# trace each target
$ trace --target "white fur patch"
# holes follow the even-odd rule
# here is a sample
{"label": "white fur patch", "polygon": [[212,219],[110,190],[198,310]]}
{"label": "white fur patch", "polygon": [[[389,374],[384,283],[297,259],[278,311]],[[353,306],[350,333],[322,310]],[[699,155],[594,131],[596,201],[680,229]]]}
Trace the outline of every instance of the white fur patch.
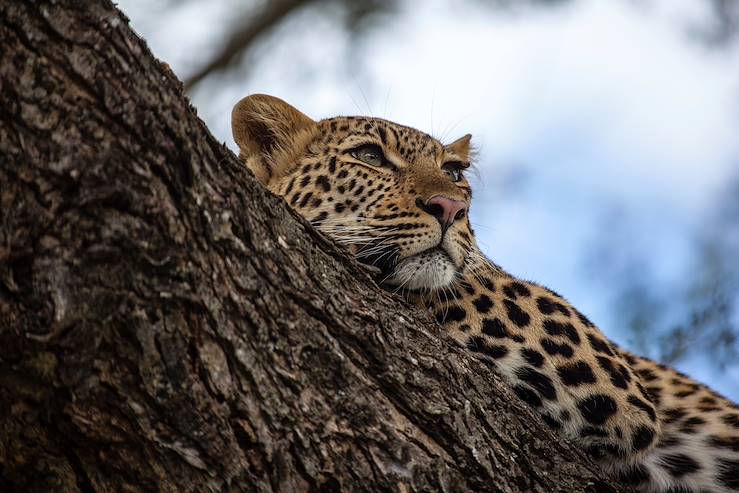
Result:
{"label": "white fur patch", "polygon": [[386,282],[391,285],[412,290],[433,290],[446,287],[455,279],[457,269],[448,254],[441,249],[435,248],[402,260],[395,268],[393,273]]}

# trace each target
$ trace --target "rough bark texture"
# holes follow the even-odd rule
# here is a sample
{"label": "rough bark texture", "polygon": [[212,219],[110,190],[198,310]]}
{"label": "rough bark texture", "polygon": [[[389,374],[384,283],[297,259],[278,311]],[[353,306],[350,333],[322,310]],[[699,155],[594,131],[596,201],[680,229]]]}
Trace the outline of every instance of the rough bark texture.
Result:
{"label": "rough bark texture", "polygon": [[153,57],[111,3],[65,1],[1,3],[0,14],[0,490],[9,492],[218,491],[461,491],[606,492],[620,490],[568,444],[556,439],[485,367],[458,348],[425,316],[375,286],[356,264],[259,186],[231,152],[214,140],[187,101],[175,76]]}

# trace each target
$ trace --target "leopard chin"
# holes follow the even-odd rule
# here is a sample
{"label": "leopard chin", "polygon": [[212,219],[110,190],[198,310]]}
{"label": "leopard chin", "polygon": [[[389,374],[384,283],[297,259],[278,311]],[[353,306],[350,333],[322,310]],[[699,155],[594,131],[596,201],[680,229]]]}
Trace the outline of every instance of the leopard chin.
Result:
{"label": "leopard chin", "polygon": [[401,289],[431,291],[448,287],[457,276],[458,269],[448,254],[441,248],[434,248],[410,257],[400,260],[394,268],[391,275],[385,280],[385,284]]}

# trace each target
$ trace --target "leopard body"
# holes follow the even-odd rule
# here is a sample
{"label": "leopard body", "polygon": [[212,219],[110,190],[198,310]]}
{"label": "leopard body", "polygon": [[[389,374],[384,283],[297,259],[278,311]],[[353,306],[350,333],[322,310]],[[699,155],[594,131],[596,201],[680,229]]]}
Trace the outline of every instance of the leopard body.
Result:
{"label": "leopard body", "polygon": [[612,475],[646,493],[739,492],[739,407],[706,386],[670,368],[626,351],[607,339],[593,323],[559,294],[535,283],[517,279],[481,254],[468,215],[472,192],[464,174],[472,155],[469,135],[447,145],[418,130],[377,118],[339,117],[314,121],[280,99],[256,94],[239,101],[232,115],[233,132],[245,163],[262,183],[320,230],[346,246],[376,274],[379,282],[432,312],[440,324],[459,342],[505,379],[517,396],[536,410],[546,424],[581,447]]}

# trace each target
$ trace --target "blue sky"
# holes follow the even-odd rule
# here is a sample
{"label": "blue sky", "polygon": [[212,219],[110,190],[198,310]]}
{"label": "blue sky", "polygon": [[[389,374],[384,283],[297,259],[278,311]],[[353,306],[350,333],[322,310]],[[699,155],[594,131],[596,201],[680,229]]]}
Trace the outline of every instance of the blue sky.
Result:
{"label": "blue sky", "polygon": [[[490,257],[515,275],[540,282],[561,293],[592,318],[607,335],[626,348],[635,345],[628,331],[619,326],[609,267],[592,262],[594,245],[606,238],[618,243],[619,254],[646,259],[652,288],[661,292],[675,289],[690,260],[692,241],[739,167],[739,45],[711,51],[688,35],[707,18],[706,0],[658,0],[640,3],[623,0],[577,0],[557,9],[524,9],[515,13],[496,13],[477,1],[406,2],[399,14],[354,45],[329,12],[309,10],[299,13],[265,39],[237,69],[207,78],[190,96],[212,132],[233,148],[229,118],[232,105],[247,93],[264,92],[279,96],[315,118],[346,114],[371,114],[417,127],[447,141],[471,132],[480,150],[472,217],[481,246]],[[225,33],[219,27],[236,19],[233,2],[190,1],[179,6],[158,7],[156,3],[128,0],[119,3],[152,49],[183,78],[203,63]],[[739,399],[739,361],[720,369],[710,364],[711,354],[695,354],[677,366],[735,399]]]}

